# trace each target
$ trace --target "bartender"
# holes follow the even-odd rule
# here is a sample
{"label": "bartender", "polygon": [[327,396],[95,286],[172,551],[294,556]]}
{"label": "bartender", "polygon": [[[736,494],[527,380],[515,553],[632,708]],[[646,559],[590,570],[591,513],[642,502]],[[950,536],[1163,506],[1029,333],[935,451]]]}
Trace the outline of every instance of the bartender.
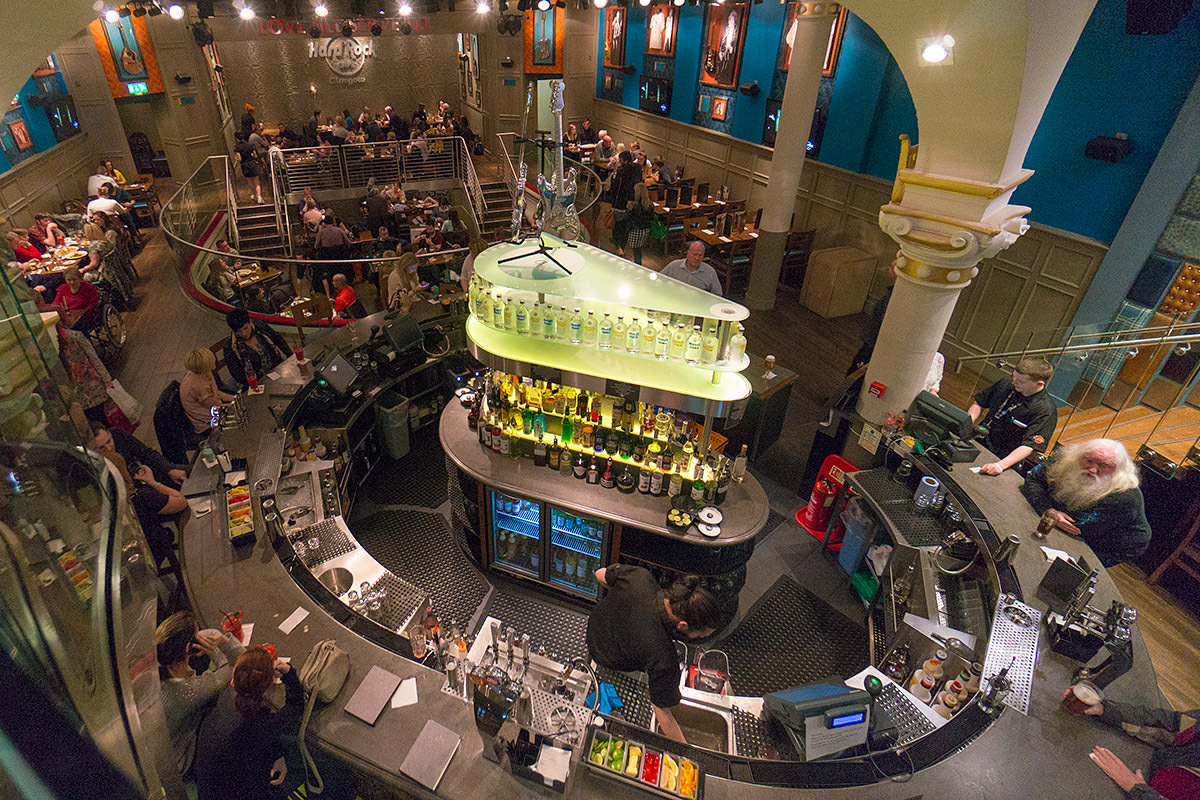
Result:
{"label": "bartender", "polygon": [[684,743],[684,735],[671,710],[681,701],[679,658],[674,645],[674,638],[701,639],[712,635],[721,616],[715,596],[700,585],[700,578],[693,575],[683,576],[667,590],[661,589],[650,572],[643,568],[624,565],[611,565],[596,571],[595,576],[600,585],[607,589],[589,616],[587,631],[588,650],[593,662],[618,671],[643,671],[647,673],[650,699],[660,732],[671,739]]}
{"label": "bartender", "polygon": [[1034,452],[1044,452],[1057,424],[1057,407],[1046,390],[1046,385],[1053,374],[1053,367],[1044,358],[1026,357],[1020,360],[1010,379],[1002,379],[976,395],[968,412],[974,422],[979,422],[983,410],[988,409],[982,423],[989,430],[983,444],[1001,459],[985,464],[979,469],[982,474],[998,475],[1008,468],[1022,461]]}

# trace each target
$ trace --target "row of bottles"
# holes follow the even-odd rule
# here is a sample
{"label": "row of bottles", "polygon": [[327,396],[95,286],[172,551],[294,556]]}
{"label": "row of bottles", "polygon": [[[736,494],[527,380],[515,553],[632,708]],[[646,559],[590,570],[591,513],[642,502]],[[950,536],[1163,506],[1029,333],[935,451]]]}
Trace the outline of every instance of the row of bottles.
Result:
{"label": "row of bottles", "polygon": [[743,327],[737,323],[732,335],[728,335],[728,323],[705,317],[699,323],[695,317],[648,309],[622,308],[613,311],[573,306],[573,313],[564,305],[557,306],[497,294],[493,285],[475,275],[469,288],[469,301],[472,314],[485,324],[498,330],[536,338],[660,360],[707,366],[740,365],[745,358],[746,342]]}
{"label": "row of bottles", "polygon": [[[963,668],[957,676],[947,675],[944,665],[947,655],[946,650],[939,650],[918,668],[912,671],[907,683],[907,687],[912,696],[929,706],[941,716],[947,719],[956,714],[979,689],[983,666],[977,661]],[[903,677],[907,664],[907,647],[902,645],[891,654],[884,670],[891,678]]]}
{"label": "row of bottles", "polygon": [[[511,565],[527,569],[535,573],[539,573],[541,556],[539,539],[506,529],[500,525],[496,531],[496,558]],[[550,577],[565,581],[585,585],[591,582],[593,573],[600,567],[600,559],[568,548],[553,546]]]}

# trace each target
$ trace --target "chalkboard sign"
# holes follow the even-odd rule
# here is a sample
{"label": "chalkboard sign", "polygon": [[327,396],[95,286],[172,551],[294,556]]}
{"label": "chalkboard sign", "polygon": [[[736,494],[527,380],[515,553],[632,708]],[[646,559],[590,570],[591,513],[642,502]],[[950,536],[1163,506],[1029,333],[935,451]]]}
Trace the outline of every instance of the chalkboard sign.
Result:
{"label": "chalkboard sign", "polygon": [[605,386],[605,394],[614,397],[619,397],[637,404],[640,394],[640,385],[623,381],[611,379],[606,379]]}
{"label": "chalkboard sign", "polygon": [[542,380],[557,384],[562,384],[562,370],[558,368],[554,368],[542,365],[530,363],[530,377],[535,380]]}

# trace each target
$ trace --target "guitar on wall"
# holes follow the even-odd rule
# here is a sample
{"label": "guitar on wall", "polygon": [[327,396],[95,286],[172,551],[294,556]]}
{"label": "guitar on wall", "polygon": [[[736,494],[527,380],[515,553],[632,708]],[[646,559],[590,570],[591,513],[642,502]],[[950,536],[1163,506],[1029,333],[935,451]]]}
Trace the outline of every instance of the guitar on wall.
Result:
{"label": "guitar on wall", "polygon": [[122,44],[122,51],[119,57],[122,67],[127,74],[135,76],[140,75],[146,72],[145,67],[139,55],[129,47],[122,24],[119,21],[116,26],[118,30]]}

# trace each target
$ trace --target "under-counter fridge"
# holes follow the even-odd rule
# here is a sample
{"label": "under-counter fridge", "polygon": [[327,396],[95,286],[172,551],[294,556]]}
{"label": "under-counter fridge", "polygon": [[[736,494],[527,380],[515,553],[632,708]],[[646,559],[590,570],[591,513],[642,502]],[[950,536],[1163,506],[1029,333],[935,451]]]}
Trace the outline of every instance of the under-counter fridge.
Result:
{"label": "under-counter fridge", "polygon": [[495,489],[488,489],[489,520],[489,565],[504,572],[548,585],[562,592],[590,599],[596,598],[598,586],[593,573],[606,564],[611,526],[608,521]]}

